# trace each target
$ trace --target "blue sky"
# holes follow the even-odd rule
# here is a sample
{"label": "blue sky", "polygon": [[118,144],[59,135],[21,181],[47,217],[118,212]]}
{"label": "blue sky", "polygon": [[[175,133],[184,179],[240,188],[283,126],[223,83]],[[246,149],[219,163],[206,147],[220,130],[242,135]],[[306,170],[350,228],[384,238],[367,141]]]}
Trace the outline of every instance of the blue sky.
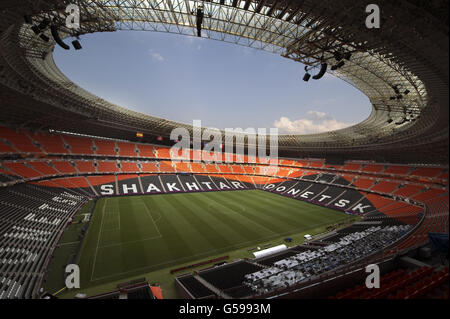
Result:
{"label": "blue sky", "polygon": [[111,33],[99,33],[83,36],[81,40],[83,49],[79,51],[66,51],[56,47],[54,56],[58,67],[73,81],[85,89],[113,103],[141,112],[190,124],[195,119],[201,120],[203,126],[222,128],[277,127],[281,133],[305,134],[341,128],[364,120],[370,113],[370,102],[361,92],[341,80],[328,75],[320,80],[303,81],[303,65],[275,54],[223,42],[172,34],[134,31],[120,31]]}

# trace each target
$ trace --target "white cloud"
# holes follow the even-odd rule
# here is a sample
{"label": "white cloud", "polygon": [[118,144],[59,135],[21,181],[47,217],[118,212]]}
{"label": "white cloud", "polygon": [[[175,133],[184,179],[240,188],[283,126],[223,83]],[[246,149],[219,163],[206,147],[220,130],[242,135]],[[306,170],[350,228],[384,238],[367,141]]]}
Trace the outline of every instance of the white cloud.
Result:
{"label": "white cloud", "polygon": [[323,112],[309,110],[305,118],[301,118],[297,120],[292,120],[287,117],[283,116],[278,120],[274,121],[274,127],[279,129],[280,133],[291,134],[309,134],[318,133],[335,130],[341,129],[352,125],[352,123],[341,122]]}
{"label": "white cloud", "polygon": [[151,57],[156,61],[160,62],[164,62],[165,60],[165,58],[160,54],[152,49],[148,49],[150,50],[148,51]]}

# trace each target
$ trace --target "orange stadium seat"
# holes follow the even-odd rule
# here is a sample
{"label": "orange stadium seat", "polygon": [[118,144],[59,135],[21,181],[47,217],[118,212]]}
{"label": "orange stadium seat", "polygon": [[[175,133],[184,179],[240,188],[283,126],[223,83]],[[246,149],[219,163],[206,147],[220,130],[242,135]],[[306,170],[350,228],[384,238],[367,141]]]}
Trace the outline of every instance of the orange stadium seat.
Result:
{"label": "orange stadium seat", "polygon": [[448,193],[448,190],[435,189],[431,189],[424,192],[414,196],[411,198],[417,201],[424,201],[432,199],[437,197],[442,194],[447,193]]}
{"label": "orange stadium seat", "polygon": [[395,190],[394,195],[398,195],[406,198],[418,193],[419,192],[423,189],[423,186],[415,185],[404,185],[406,186],[399,188],[396,192]]}
{"label": "orange stadium seat", "polygon": [[10,169],[11,171],[24,178],[33,178],[42,176],[42,174],[32,168],[28,167],[23,163],[15,162],[12,162],[8,163],[3,163],[3,167],[4,166]]}
{"label": "orange stadium seat", "polygon": [[384,169],[384,165],[378,164],[365,164],[362,170],[364,172],[379,173],[383,171]]}
{"label": "orange stadium seat", "polygon": [[73,166],[69,164],[71,163],[64,161],[52,161],[52,163],[55,169],[61,173],[64,174],[73,174],[77,173],[76,168]]}
{"label": "orange stadium seat", "polygon": [[96,139],[94,142],[96,146],[96,153],[97,155],[101,155],[116,156],[117,154],[115,149],[116,145],[115,141],[108,140],[104,140]]}
{"label": "orange stadium seat", "polygon": [[389,194],[396,190],[400,183],[396,182],[384,181],[382,181],[372,187],[371,190]]}
{"label": "orange stadium seat", "polygon": [[16,151],[11,147],[10,146],[5,144],[4,142],[0,141],[0,153],[17,153],[17,151]]}
{"label": "orange stadium seat", "polygon": [[417,168],[410,173],[410,175],[414,176],[427,177],[435,177],[439,175],[442,171],[442,168],[430,168],[426,167],[428,168]]}
{"label": "orange stadium seat", "polygon": [[245,172],[241,165],[232,165],[232,171],[235,173],[242,174],[246,173]]}
{"label": "orange stadium seat", "polygon": [[0,167],[0,174],[9,175],[14,175],[14,172],[11,171],[5,167],[4,169]]}
{"label": "orange stadium seat", "polygon": [[370,189],[370,188],[374,183],[375,181],[370,179],[364,178],[359,178],[355,181],[353,181],[353,185],[358,188],[361,189]]}
{"label": "orange stadium seat", "polygon": [[162,158],[166,159],[170,159],[171,157],[170,151],[171,149],[167,147],[158,147],[157,150],[157,157],[162,159]]}
{"label": "orange stadium seat", "polygon": [[145,173],[158,173],[159,171],[158,167],[156,166],[155,162],[142,162],[141,165],[141,171]]}
{"label": "orange stadium seat", "polygon": [[154,158],[156,157],[155,152],[155,148],[151,145],[141,144],[137,144],[136,147],[139,151],[139,156],[142,157]]}
{"label": "orange stadium seat", "polygon": [[175,163],[176,171],[179,172],[191,172],[191,170],[188,164],[189,163],[181,162],[172,162]]}
{"label": "orange stadium seat", "polygon": [[54,134],[38,132],[35,134],[30,133],[30,137],[35,141],[39,143],[44,151],[47,153],[52,154],[68,154],[68,150],[64,147],[64,143],[59,134]]}
{"label": "orange stadium seat", "polygon": [[309,166],[309,167],[316,168],[321,168],[323,167],[324,163],[323,161],[310,161]]}
{"label": "orange stadium seat", "polygon": [[374,206],[378,210],[390,204],[395,203],[395,200],[379,195],[373,194],[366,194],[365,196],[367,200],[369,200]]}
{"label": "orange stadium seat", "polygon": [[70,150],[71,154],[77,154],[92,155],[94,154],[93,147],[92,139],[88,138],[74,136],[66,135],[62,136],[62,137],[66,143],[70,146]]}
{"label": "orange stadium seat", "polygon": [[254,174],[253,166],[243,166],[244,170],[246,174]]}
{"label": "orange stadium seat", "polygon": [[44,151],[32,143],[32,140],[28,137],[26,133],[22,132],[16,132],[15,130],[5,127],[0,127],[0,137],[5,140],[9,141],[13,146],[21,152],[28,153],[41,153]]}
{"label": "orange stadium seat", "polygon": [[215,164],[205,164],[205,168],[208,173],[219,173],[219,172]]}
{"label": "orange stadium seat", "polygon": [[444,180],[448,180],[449,178],[449,174],[450,173],[446,172],[441,174],[436,178]]}
{"label": "orange stadium seat", "polygon": [[50,166],[45,162],[29,162],[30,166],[31,166],[36,170],[44,174],[45,175],[55,175],[59,174],[54,168]]}
{"label": "orange stadium seat", "polygon": [[290,173],[289,172],[289,177],[294,178],[301,178],[303,176],[304,172],[303,170],[297,169],[292,169]]}
{"label": "orange stadium seat", "polygon": [[80,173],[95,173],[96,171],[96,170],[92,161],[76,161],[76,166],[77,168]]}
{"label": "orange stadium seat", "polygon": [[251,176],[245,175],[240,175],[236,177],[240,180],[240,181],[245,183],[254,184],[254,182]]}
{"label": "orange stadium seat", "polygon": [[384,172],[384,173],[400,175],[407,175],[409,171],[411,168],[408,166],[390,165]]}
{"label": "orange stadium seat", "polygon": [[293,166],[294,166],[295,161],[293,160],[282,159],[281,161],[280,159],[280,165]]}
{"label": "orange stadium seat", "polygon": [[94,186],[102,185],[103,184],[115,182],[115,180],[116,180],[114,175],[105,175],[103,176],[88,176],[86,177],[91,185]]}
{"label": "orange stadium seat", "polygon": [[226,165],[218,165],[218,167],[221,173],[232,173],[232,169],[231,171],[230,166]]}
{"label": "orange stadium seat", "polygon": [[355,180],[356,177],[357,179],[357,175],[346,174],[342,174],[344,175],[341,175],[341,177],[351,183]]}
{"label": "orange stadium seat", "polygon": [[160,164],[160,168],[159,166],[160,172],[175,172],[175,170],[171,164],[173,162],[167,161],[161,161]]}
{"label": "orange stadium seat", "polygon": [[90,186],[88,182],[85,177],[71,177],[67,178],[63,178],[57,179],[52,180],[57,184],[66,188],[90,188]]}
{"label": "orange stadium seat", "polygon": [[301,167],[308,167],[309,165],[308,166],[308,161],[303,160],[299,160],[294,162],[294,166]]}
{"label": "orange stadium seat", "polygon": [[190,163],[190,164],[192,171],[192,172],[197,173],[206,173],[205,169],[204,168],[201,163],[195,162],[194,162]]}
{"label": "orange stadium seat", "polygon": [[116,143],[118,148],[119,148],[119,155],[125,157],[135,157],[137,156],[136,149],[136,144],[132,143],[125,142],[121,142],[117,141]]}
{"label": "orange stadium seat", "polygon": [[137,165],[137,163],[133,162],[127,162],[123,161],[119,164],[121,164],[121,172],[138,172],[140,171]]}
{"label": "orange stadium seat", "polygon": [[115,161],[99,161],[98,164],[97,168],[98,172],[103,173],[108,173],[119,172],[119,168],[117,166]]}
{"label": "orange stadium seat", "polygon": [[396,202],[396,203],[387,206],[379,210],[385,215],[399,220],[407,224],[416,224],[419,220],[418,213],[423,213],[423,209],[419,207],[409,204]]}
{"label": "orange stadium seat", "polygon": [[359,163],[346,163],[342,168],[343,170],[354,171],[360,171],[361,169],[361,164]]}
{"label": "orange stadium seat", "polygon": [[290,169],[284,168],[279,168],[277,172],[277,176],[279,176],[288,177],[290,172]]}

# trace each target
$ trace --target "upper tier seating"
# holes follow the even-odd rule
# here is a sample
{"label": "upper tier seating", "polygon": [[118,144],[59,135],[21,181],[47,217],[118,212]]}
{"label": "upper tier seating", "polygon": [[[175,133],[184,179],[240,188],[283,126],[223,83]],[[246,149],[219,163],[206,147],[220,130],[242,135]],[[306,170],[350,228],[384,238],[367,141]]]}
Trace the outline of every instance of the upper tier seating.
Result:
{"label": "upper tier seating", "polygon": [[110,173],[119,172],[119,168],[117,167],[116,162],[110,161],[98,161],[97,171],[100,173]]}
{"label": "upper tier seating", "polygon": [[11,170],[16,175],[20,176],[25,179],[30,178],[34,178],[38,177],[43,176],[42,173],[39,172],[31,167],[27,166],[28,164],[23,163],[19,162],[6,162],[8,163],[3,163],[3,167],[4,166]]}
{"label": "upper tier seating", "polygon": [[96,153],[97,155],[116,156],[117,154],[116,149],[116,145],[115,141],[107,140],[102,140],[96,139],[98,140],[94,140],[94,141],[96,148]]}
{"label": "upper tier seating", "polygon": [[393,191],[397,189],[400,184],[400,183],[388,181],[381,181],[372,187],[371,188],[372,191],[375,191],[388,194],[392,193]]}
{"label": "upper tier seating", "polygon": [[130,162],[122,161],[120,163],[121,166],[120,171],[123,172],[138,172],[140,171],[137,165],[138,164],[134,162]]}
{"label": "upper tier seating", "polygon": [[436,177],[442,172],[442,168],[417,168],[410,173],[412,176],[431,177]]}
{"label": "upper tier seating", "polygon": [[384,165],[376,164],[367,164],[363,167],[362,171],[365,172],[379,173],[383,171],[384,169]]}
{"label": "upper tier seating", "polygon": [[15,150],[10,146],[6,144],[0,140],[0,154],[6,154],[10,153],[12,154],[18,152]]}
{"label": "upper tier seating", "polygon": [[[43,151],[38,146],[34,145],[31,139],[24,132],[12,130],[12,129],[0,126],[0,138],[8,142],[16,149],[21,152],[26,153],[42,153]],[[5,146],[2,147],[5,148]]]}
{"label": "upper tier seating", "polygon": [[391,165],[384,171],[384,173],[389,174],[403,175],[407,175],[410,170],[410,168],[409,166]]}
{"label": "upper tier seating", "polygon": [[[361,284],[348,289],[330,297],[330,299],[403,299],[411,299],[422,298],[439,286],[448,283],[449,273],[448,267],[438,271],[433,271],[433,268],[424,266],[412,271],[408,271],[402,268],[390,272],[384,275],[380,279],[380,289],[368,289],[365,284]],[[441,298],[448,298],[448,293],[441,293]]]}
{"label": "upper tier seating", "polygon": [[137,150],[139,150],[139,156],[142,157],[146,157],[155,158],[156,156],[155,152],[155,147],[151,146],[153,145],[137,144],[136,147]]}
{"label": "upper tier seating", "polygon": [[137,157],[136,146],[134,143],[125,142],[121,142],[117,141],[116,143],[119,150],[119,155],[123,157]]}
{"label": "upper tier seating", "polygon": [[44,175],[59,175],[59,172],[54,169],[54,168],[50,166],[45,162],[38,162],[34,161],[29,163],[32,168],[41,173]]}
{"label": "upper tier seating", "polygon": [[35,134],[31,133],[29,133],[30,138],[39,144],[40,144],[42,149],[47,153],[52,154],[68,154],[68,150],[64,147],[64,143],[60,135],[56,134],[37,132]]}
{"label": "upper tier seating", "polygon": [[77,172],[75,167],[70,164],[69,162],[65,161],[57,161],[53,160],[52,163],[56,170],[63,174],[74,174]]}
{"label": "upper tier seating", "polygon": [[94,165],[92,161],[76,161],[76,166],[79,172],[82,173],[91,173],[96,172],[95,166]]}
{"label": "upper tier seating", "polygon": [[80,137],[68,135],[61,136],[65,142],[69,147],[70,151],[71,154],[90,155],[94,155],[93,144],[93,140],[89,138],[85,137]]}

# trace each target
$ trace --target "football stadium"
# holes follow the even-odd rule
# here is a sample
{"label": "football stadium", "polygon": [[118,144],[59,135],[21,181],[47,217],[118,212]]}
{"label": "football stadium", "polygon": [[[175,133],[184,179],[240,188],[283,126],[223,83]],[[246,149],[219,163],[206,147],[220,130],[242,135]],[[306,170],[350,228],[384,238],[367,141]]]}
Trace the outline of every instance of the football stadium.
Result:
{"label": "football stadium", "polygon": [[[401,0],[397,1],[320,0],[1,0],[0,11],[0,299],[324,299],[449,299],[448,239],[449,217],[448,183],[449,47],[448,1]],[[211,40],[266,52],[299,66],[298,88],[331,78],[359,91],[370,103],[370,116],[351,126],[308,134],[269,134],[213,129],[133,110],[108,101],[70,80],[55,61],[56,52],[68,56],[83,51],[88,36],[126,31],[148,31]]]}

